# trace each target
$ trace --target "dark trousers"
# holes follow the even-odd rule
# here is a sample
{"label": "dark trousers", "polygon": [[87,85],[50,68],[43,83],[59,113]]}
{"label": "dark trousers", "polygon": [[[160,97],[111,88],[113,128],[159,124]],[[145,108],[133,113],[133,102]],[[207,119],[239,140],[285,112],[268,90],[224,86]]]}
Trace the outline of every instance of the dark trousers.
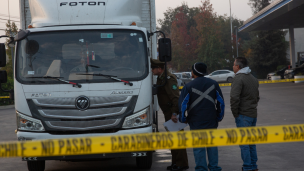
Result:
{"label": "dark trousers", "polygon": [[[188,161],[187,153],[186,149],[177,149],[175,150],[171,150],[172,158],[172,164],[176,164],[176,165],[181,167],[184,166],[189,166]],[[163,115],[165,115],[165,120],[166,122],[171,119],[172,114],[171,113],[167,113]],[[182,129],[181,131],[183,131]]]}

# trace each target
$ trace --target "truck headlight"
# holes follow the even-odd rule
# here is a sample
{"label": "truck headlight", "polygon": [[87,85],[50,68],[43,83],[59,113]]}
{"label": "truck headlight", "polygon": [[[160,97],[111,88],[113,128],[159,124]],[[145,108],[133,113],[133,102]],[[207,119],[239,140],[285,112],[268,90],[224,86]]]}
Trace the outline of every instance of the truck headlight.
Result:
{"label": "truck headlight", "polygon": [[149,108],[147,108],[130,116],[126,117],[124,122],[122,128],[130,128],[146,126],[151,124],[150,121],[150,115]]}
{"label": "truck headlight", "polygon": [[17,116],[17,124],[18,130],[31,131],[45,131],[44,127],[43,126],[43,125],[40,120],[35,119],[24,115],[18,112],[16,112]]}

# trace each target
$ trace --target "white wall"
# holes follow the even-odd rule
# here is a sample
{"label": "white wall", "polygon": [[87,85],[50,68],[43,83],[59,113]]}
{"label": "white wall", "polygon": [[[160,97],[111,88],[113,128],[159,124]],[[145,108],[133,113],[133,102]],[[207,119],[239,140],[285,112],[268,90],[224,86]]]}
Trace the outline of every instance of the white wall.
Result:
{"label": "white wall", "polygon": [[[294,30],[295,38],[295,49],[296,59],[296,63],[298,60],[298,52],[304,52],[304,28],[298,28]],[[286,41],[290,42],[289,41],[289,31],[287,30],[288,31],[285,37]],[[287,58],[290,59],[290,48],[288,48],[287,53]]]}

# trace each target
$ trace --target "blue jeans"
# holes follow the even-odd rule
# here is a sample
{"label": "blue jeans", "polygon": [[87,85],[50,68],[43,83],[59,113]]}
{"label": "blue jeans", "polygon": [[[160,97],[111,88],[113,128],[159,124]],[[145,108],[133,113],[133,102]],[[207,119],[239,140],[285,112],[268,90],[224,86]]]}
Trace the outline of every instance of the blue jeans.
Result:
{"label": "blue jeans", "polygon": [[[208,171],[208,167],[210,170],[211,171],[221,171],[222,169],[222,168],[218,166],[218,148],[216,147],[212,147],[208,148],[196,148],[193,149],[195,161],[196,164],[195,171]],[[208,159],[209,163],[207,168],[206,153],[206,149],[207,149]]]}
{"label": "blue jeans", "polygon": [[[195,170],[196,171],[208,171],[208,167],[210,170],[211,171],[221,171],[222,169],[222,168],[218,166],[218,148],[216,147],[211,147],[207,148],[193,148],[194,156],[196,165]],[[197,125],[193,123],[189,123],[190,128],[191,130],[202,129],[202,128],[197,127]],[[206,155],[206,150],[207,152],[209,164],[207,166]]]}
{"label": "blue jeans", "polygon": [[[256,164],[258,160],[257,155],[256,145],[240,145],[241,152],[241,156],[243,161],[243,170],[245,171],[256,170],[258,166]],[[235,118],[236,126],[239,127],[247,127],[256,126],[257,118],[253,118],[242,115],[239,115],[239,117]]]}

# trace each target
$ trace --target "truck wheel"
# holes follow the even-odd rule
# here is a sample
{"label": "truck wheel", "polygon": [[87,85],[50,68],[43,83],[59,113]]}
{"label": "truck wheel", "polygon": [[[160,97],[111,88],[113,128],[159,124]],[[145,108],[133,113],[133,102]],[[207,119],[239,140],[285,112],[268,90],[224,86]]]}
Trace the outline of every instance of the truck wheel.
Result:
{"label": "truck wheel", "polygon": [[136,164],[138,168],[143,169],[150,169],[152,165],[152,159],[153,161],[152,152],[147,152],[147,156],[143,157],[137,157],[136,160]]}
{"label": "truck wheel", "polygon": [[230,83],[232,83],[233,79],[234,78],[230,77],[226,80]]}
{"label": "truck wheel", "polygon": [[44,171],[45,169],[45,161],[43,160],[41,161],[27,161],[28,170],[31,171]]}

